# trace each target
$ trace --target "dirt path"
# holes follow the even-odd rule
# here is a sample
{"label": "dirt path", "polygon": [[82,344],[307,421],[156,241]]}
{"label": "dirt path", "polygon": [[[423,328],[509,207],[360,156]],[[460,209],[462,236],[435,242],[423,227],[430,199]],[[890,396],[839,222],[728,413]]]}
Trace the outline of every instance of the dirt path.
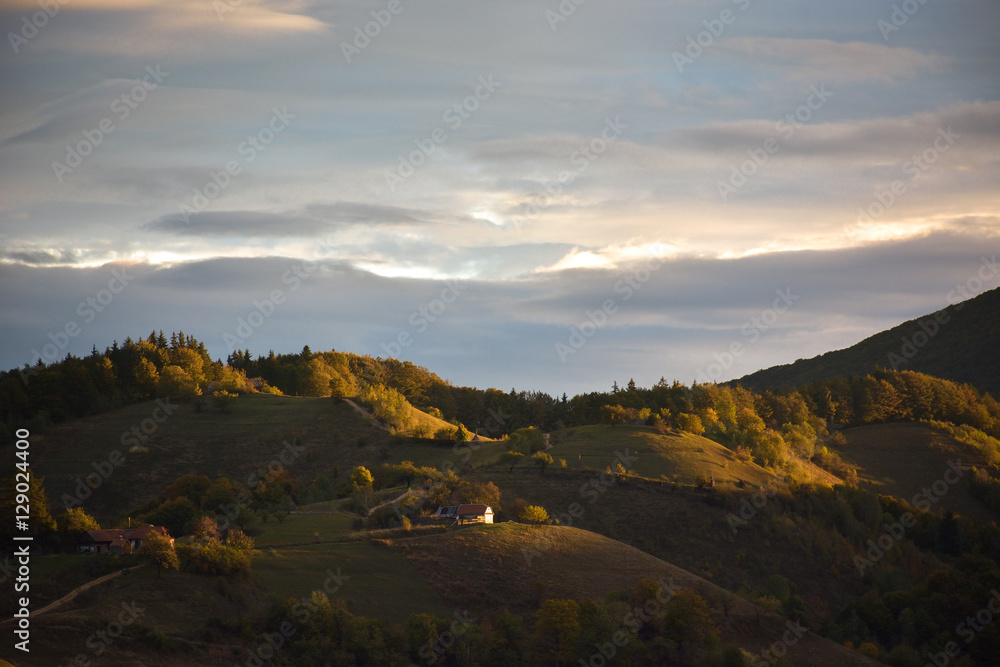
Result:
{"label": "dirt path", "polygon": [[390,430],[384,425],[367,410],[350,399],[346,398],[340,399],[349,405],[362,416],[368,418],[372,419],[374,426],[382,430],[387,431]]}
{"label": "dirt path", "polygon": [[[60,599],[45,606],[40,609],[31,612],[31,617],[35,618],[56,608],[74,599],[81,593],[93,587],[112,579],[120,576],[126,572],[143,567],[148,563],[143,564],[120,570],[98,578],[84,584],[74,589],[69,593]],[[12,622],[14,618],[3,621],[3,623]]]}
{"label": "dirt path", "polygon": [[[373,507],[368,510],[367,516],[371,516],[374,511],[382,507],[398,502],[404,498],[410,493],[411,489],[409,489],[393,499],[383,502]],[[420,492],[414,491],[414,495],[420,496]]]}

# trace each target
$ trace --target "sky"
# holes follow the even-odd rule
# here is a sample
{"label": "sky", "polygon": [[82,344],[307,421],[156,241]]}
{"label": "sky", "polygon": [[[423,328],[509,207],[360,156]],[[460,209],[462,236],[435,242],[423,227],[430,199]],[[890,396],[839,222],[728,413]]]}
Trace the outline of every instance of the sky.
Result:
{"label": "sky", "polygon": [[330,349],[411,360],[457,385],[574,393],[610,389],[612,382],[721,381],[853,344],[874,333],[1000,285],[994,259],[1000,246],[1000,3],[984,0],[848,0],[836,3],[565,0],[380,0],[357,2],[290,0],[2,0],[0,9],[0,368],[53,361],[155,330],[183,330],[204,342],[215,359],[242,348],[258,354]]}

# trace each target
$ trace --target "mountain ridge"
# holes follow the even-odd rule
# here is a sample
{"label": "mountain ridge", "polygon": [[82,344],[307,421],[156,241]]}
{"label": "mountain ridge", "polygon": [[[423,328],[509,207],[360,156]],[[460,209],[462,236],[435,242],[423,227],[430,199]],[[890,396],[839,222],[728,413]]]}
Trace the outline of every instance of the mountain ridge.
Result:
{"label": "mountain ridge", "polygon": [[1000,350],[995,343],[1000,337],[1000,288],[995,288],[967,300],[910,320],[866,338],[852,346],[788,364],[781,364],[746,375],[730,382],[758,391],[799,387],[819,381],[867,374],[877,367],[915,371],[958,382],[967,383],[994,396],[1000,396]]}

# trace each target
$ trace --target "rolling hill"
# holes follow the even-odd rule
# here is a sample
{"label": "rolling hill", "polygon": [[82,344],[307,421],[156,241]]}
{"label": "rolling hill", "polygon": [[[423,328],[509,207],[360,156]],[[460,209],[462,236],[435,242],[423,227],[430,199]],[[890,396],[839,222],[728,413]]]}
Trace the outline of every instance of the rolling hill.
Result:
{"label": "rolling hill", "polygon": [[[741,460],[729,449],[704,437],[685,432],[657,433],[652,427],[635,425],[607,426],[603,424],[571,428],[560,434],[557,442],[547,451],[555,458],[564,458],[570,466],[582,465],[593,470],[603,470],[608,466],[615,467],[620,452],[634,459],[629,465],[638,475],[655,479],[665,478],[685,484],[694,484],[700,475],[710,475],[718,482],[743,482],[757,486],[779,481],[775,474],[754,463]],[[841,483],[837,477],[811,464],[803,464],[804,476],[828,484]]]}
{"label": "rolling hill", "polygon": [[[586,599],[633,588],[641,579],[671,581],[679,587],[694,589],[713,605],[713,616],[722,633],[723,642],[732,642],[753,653],[759,653],[783,632],[785,619],[736,596],[693,574],[629,546],[594,533],[571,527],[549,526],[536,528],[509,523],[490,526],[479,526],[447,533],[393,541],[390,548],[404,554],[453,607],[482,616],[503,607],[529,615],[542,600],[551,598]],[[879,664],[828,639],[809,634],[789,649],[787,661],[796,665],[871,665]],[[723,598],[730,604],[727,613],[722,610]]]}
{"label": "rolling hill", "polygon": [[968,383],[995,396],[1000,396],[1000,347],[995,344],[1000,338],[1000,287],[958,304],[948,306],[940,312],[940,320],[932,313],[903,323],[893,328],[874,335],[848,348],[758,371],[733,381],[753,390],[788,388],[841,376],[864,375],[877,366],[920,372],[958,382]]}
{"label": "rolling hill", "polygon": [[[537,529],[515,523],[457,529],[441,534],[413,536],[398,533],[390,540],[364,540],[260,552],[254,559],[252,579],[223,580],[168,570],[159,576],[153,567],[142,567],[81,594],[75,600],[32,621],[35,639],[30,655],[15,658],[20,666],[63,664],[78,655],[110,666],[151,664],[173,666],[243,663],[247,652],[261,643],[258,636],[232,636],[218,630],[243,618],[267,613],[266,592],[299,599],[322,587],[331,570],[342,577],[341,585],[328,595],[345,599],[350,609],[390,623],[402,623],[410,612],[430,612],[446,618],[459,609],[477,619],[492,616],[501,606],[530,615],[541,599],[562,598],[581,600],[632,589],[642,579],[652,579],[695,590],[708,601],[723,640],[758,654],[786,631],[785,620],[693,574],[616,541],[577,528],[550,526]],[[795,665],[872,665],[878,663],[825,638],[809,633],[789,649],[789,658]],[[99,639],[122,613],[123,604],[136,612],[112,642]],[[63,569],[73,569],[81,558],[55,557]],[[526,549],[540,552],[527,564],[523,556]]]}
{"label": "rolling hill", "polygon": [[[985,523],[999,520],[999,516],[970,494],[968,487],[968,473],[964,472],[957,483],[942,487],[940,481],[947,476],[955,480],[957,473],[952,471],[951,464],[961,462],[961,467],[984,466],[984,460],[976,451],[926,424],[912,423],[895,423],[864,426],[845,430],[846,444],[832,447],[849,463],[857,468],[860,483],[871,485],[878,493],[895,496],[913,504],[915,499],[929,503],[931,512],[943,513],[949,511],[970,515]],[[947,491],[939,496],[932,491],[926,493],[936,483]]]}
{"label": "rolling hill", "polygon": [[[411,460],[418,465],[439,465],[445,461],[460,460],[453,451],[453,442],[398,441],[344,403],[333,404],[330,399],[244,394],[227,413],[196,409],[190,404],[175,405],[166,416],[156,401],[144,402],[102,414],[58,424],[32,437],[32,457],[36,473],[44,477],[49,500],[58,514],[64,506],[63,497],[90,492],[84,503],[87,511],[103,523],[123,519],[122,512],[154,498],[178,476],[190,473],[227,477],[244,483],[273,461],[279,461],[302,485],[322,474],[332,477],[335,467],[344,479],[354,466]],[[95,489],[87,489],[82,479],[100,473],[102,483]],[[498,450],[501,445],[485,441],[475,445],[483,452]],[[425,423],[438,425],[446,423],[420,412]],[[114,451],[125,460],[119,465],[108,465]]]}

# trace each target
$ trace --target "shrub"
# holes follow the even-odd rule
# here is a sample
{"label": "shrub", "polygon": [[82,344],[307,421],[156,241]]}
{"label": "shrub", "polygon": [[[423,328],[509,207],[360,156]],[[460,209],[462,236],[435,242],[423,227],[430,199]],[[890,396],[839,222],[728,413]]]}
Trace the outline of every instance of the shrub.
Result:
{"label": "shrub", "polygon": [[540,506],[534,505],[529,505],[522,510],[519,517],[524,522],[538,525],[549,522],[549,517],[546,510]]}

